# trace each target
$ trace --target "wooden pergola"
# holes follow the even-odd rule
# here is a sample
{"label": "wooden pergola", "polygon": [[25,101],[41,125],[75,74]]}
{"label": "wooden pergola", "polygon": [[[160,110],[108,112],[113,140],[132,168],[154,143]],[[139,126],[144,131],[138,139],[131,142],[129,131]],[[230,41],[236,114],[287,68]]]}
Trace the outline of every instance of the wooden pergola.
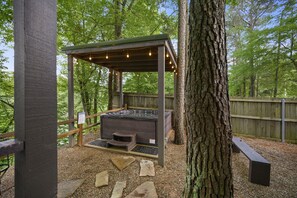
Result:
{"label": "wooden pergola", "polygon": [[[165,72],[177,72],[176,56],[169,36],[165,34],[157,35],[125,39],[75,46],[66,47],[62,50],[68,55],[68,106],[69,120],[74,119],[74,91],[73,76],[74,58],[82,60],[108,68],[115,71],[119,72],[119,85],[120,107],[123,107],[123,98],[122,77],[123,72],[158,72],[158,150],[158,161],[160,165],[164,166],[165,140]],[[69,130],[74,130],[74,123],[69,125]],[[72,136],[69,141],[72,142],[73,138]]]}

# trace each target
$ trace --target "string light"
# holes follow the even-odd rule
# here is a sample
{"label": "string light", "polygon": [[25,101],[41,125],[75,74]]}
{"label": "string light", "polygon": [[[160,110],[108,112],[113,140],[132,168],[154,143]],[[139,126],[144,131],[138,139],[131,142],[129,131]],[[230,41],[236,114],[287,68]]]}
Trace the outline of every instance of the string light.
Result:
{"label": "string light", "polygon": [[174,74],[176,72],[175,68],[174,70]]}
{"label": "string light", "polygon": [[151,49],[149,52],[149,56],[152,56]]}
{"label": "string light", "polygon": [[129,58],[130,57],[128,51],[126,57]]}
{"label": "string light", "polygon": [[169,56],[168,52],[166,55],[167,59]]}
{"label": "string light", "polygon": [[108,53],[106,53],[106,57],[104,58],[108,59],[109,58]]}
{"label": "string light", "polygon": [[173,69],[174,67],[175,66],[170,67]]}
{"label": "string light", "polygon": [[92,59],[91,54],[89,57],[90,62]]}
{"label": "string light", "polygon": [[172,64],[171,60],[170,62],[169,60],[169,64]]}

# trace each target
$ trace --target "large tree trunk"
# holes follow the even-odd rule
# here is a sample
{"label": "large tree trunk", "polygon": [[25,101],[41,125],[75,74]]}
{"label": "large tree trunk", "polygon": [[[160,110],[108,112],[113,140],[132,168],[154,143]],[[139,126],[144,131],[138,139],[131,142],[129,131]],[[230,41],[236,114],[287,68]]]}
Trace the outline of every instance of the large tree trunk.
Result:
{"label": "large tree trunk", "polygon": [[176,88],[175,111],[174,115],[175,117],[175,136],[174,143],[177,144],[184,144],[184,93],[185,75],[186,49],[187,17],[187,1],[185,0],[179,0],[179,19],[178,40],[178,68]]}
{"label": "large tree trunk", "polygon": [[225,15],[225,0],[208,1],[204,0],[190,1],[190,19],[189,23],[190,27],[189,34],[189,64],[187,70],[185,91],[186,129],[188,137],[187,152],[187,170],[185,191],[184,196],[189,198],[198,197],[233,197],[233,187],[231,161],[232,134],[231,129],[228,88],[225,25],[224,13]]}
{"label": "large tree trunk", "polygon": [[[281,40],[281,33],[279,30],[277,40],[277,50],[276,63],[275,80],[274,92],[273,97],[276,98],[278,93],[278,86],[279,72],[280,56]],[[280,20],[279,27],[283,27],[282,26],[283,11],[280,18]]]}

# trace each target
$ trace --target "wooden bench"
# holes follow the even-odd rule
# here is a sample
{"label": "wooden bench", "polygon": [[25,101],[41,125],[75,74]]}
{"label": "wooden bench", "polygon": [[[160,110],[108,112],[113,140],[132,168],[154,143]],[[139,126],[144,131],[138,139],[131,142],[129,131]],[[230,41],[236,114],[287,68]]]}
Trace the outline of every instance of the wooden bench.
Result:
{"label": "wooden bench", "polygon": [[234,136],[232,140],[233,144],[233,152],[238,153],[242,152],[249,160],[249,181],[253,183],[262,185],[267,186],[271,185],[270,184],[270,176],[271,164],[263,157],[242,140],[239,138],[235,137]]}

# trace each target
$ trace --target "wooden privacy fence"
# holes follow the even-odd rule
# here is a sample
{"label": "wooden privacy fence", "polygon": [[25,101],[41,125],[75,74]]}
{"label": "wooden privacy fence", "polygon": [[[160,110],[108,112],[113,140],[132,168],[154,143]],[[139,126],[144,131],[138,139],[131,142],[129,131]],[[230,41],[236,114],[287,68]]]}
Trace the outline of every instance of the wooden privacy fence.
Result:
{"label": "wooden privacy fence", "polygon": [[[230,98],[231,120],[233,133],[265,138],[281,140],[289,142],[297,143],[297,100],[284,100],[283,104],[281,99],[268,99],[246,98]],[[129,108],[157,108],[157,102],[158,98],[157,95],[133,94],[124,94],[124,104],[127,104]],[[174,109],[174,96],[166,96],[166,109]],[[114,100],[115,106],[118,106],[118,99],[116,96]]]}

